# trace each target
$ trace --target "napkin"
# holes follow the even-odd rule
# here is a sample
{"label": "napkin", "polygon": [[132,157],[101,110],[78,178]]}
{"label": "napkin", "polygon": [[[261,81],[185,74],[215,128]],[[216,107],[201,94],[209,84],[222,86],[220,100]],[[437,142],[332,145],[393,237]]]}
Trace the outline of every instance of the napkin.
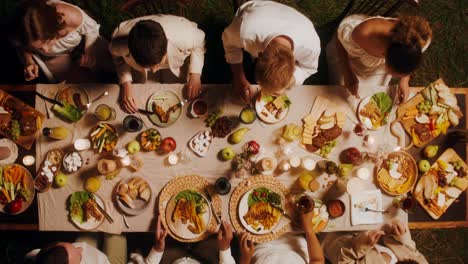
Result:
{"label": "napkin", "polygon": [[378,224],[383,222],[383,218],[382,213],[378,212],[365,211],[366,207],[370,209],[378,210],[382,210],[382,195],[380,190],[373,190],[371,191],[364,191],[357,193],[351,194],[351,221],[352,225],[373,224]]}

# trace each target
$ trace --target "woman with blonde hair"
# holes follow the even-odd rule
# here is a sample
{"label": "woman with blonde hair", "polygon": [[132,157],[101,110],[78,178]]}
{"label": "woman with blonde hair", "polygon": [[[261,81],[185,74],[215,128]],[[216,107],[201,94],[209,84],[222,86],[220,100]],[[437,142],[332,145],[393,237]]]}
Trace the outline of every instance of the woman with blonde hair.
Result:
{"label": "woman with blonde hair", "polygon": [[345,85],[353,95],[358,97],[359,85],[372,85],[384,86],[388,84],[392,76],[400,79],[399,86],[399,96],[400,102],[406,101],[408,96],[410,74],[417,69],[421,62],[423,53],[431,43],[432,31],[428,21],[424,18],[417,16],[411,16],[403,15],[398,18],[370,17],[366,15],[351,15],[341,22],[334,37],[327,46],[327,54],[330,82],[334,84]]}

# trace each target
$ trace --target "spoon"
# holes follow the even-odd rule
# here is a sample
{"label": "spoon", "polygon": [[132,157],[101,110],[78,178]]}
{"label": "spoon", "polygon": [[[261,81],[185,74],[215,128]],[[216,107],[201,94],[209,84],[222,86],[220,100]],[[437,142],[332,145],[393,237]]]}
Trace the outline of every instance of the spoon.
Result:
{"label": "spoon", "polygon": [[108,95],[109,94],[107,91],[101,94],[93,100],[90,102],[86,104],[81,108],[82,110],[89,109],[89,108],[91,105],[92,104],[97,101],[101,99],[103,97]]}

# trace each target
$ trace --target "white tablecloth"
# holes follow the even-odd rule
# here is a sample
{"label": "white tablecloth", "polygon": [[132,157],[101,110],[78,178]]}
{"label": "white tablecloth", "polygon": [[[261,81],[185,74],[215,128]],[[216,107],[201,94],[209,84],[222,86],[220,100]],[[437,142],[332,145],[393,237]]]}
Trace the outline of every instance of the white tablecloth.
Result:
{"label": "white tablecloth", "polygon": [[[301,119],[310,112],[316,95],[332,99],[335,103],[346,107],[349,117],[346,122],[343,135],[339,141],[337,148],[333,150],[330,159],[336,161],[341,149],[357,145],[362,151],[370,150],[363,146],[363,140],[352,132],[353,124],[349,118],[356,120],[355,111],[358,101],[352,98],[347,100],[343,87],[329,86],[300,86],[294,88],[287,93],[293,103],[286,119],[274,125],[268,125],[258,121],[246,126],[251,129],[246,135],[242,143],[233,146],[227,142],[227,138],[214,140],[208,155],[203,158],[193,155],[191,162],[168,167],[164,157],[152,152],[142,152],[138,154],[143,160],[144,166],[142,170],[132,175],[144,177],[151,185],[154,198],[168,181],[176,176],[192,174],[202,175],[213,183],[219,177],[229,177],[230,162],[217,160],[218,151],[227,146],[231,146],[236,152],[240,152],[243,143],[253,139],[259,142],[263,151],[275,153],[279,150],[275,141],[283,126],[291,122],[302,125]],[[123,146],[137,137],[138,133],[124,132],[121,123],[126,114],[117,105],[119,87],[115,85],[94,84],[78,85],[87,91],[91,100],[104,91],[109,91],[110,95],[92,105],[87,115],[79,123],[71,124],[62,121],[55,117],[45,121],[44,127],[64,126],[70,130],[71,136],[64,140],[54,141],[42,136],[38,138],[36,146],[37,167],[42,161],[45,153],[52,148],[62,148],[66,151],[72,150],[74,140],[87,137],[90,131],[98,122],[92,113],[97,105],[104,103],[113,106],[117,112],[117,119],[111,122],[117,129],[120,136],[118,146]],[[99,155],[91,150],[81,152],[85,160],[90,160],[78,173],[70,174],[68,183],[65,187],[38,194],[39,228],[44,231],[80,231],[69,221],[66,206],[66,200],[72,192],[84,189],[84,177],[97,175],[95,167]],[[157,208],[156,199],[152,200],[148,210],[136,217],[127,217],[130,226],[128,230],[124,225],[121,216],[112,204],[111,193],[116,184],[125,177],[133,174],[125,167],[119,176],[112,180],[102,179],[101,189],[96,193],[107,201],[107,207],[116,222],[110,224],[106,221],[99,227],[98,231],[117,233],[124,232],[138,232],[154,230],[155,219]],[[202,119],[192,119],[187,116],[187,107],[185,105],[183,113],[178,121],[168,128],[158,128],[163,137],[172,136],[177,142],[177,152],[187,148],[187,142],[198,132],[206,128]],[[366,230],[379,227],[379,225],[351,225],[348,193],[336,194],[333,188],[328,191],[322,189],[315,194],[320,198],[336,195],[346,204],[346,211],[343,216],[330,221],[324,232],[339,231]],[[210,101],[209,105],[212,111],[215,107],[222,107],[225,115],[238,116],[243,105],[232,99],[230,85],[208,85]],[[161,89],[169,89],[181,95],[181,84],[142,84],[134,86],[139,107],[144,109],[147,99],[151,94]],[[396,139],[389,134],[388,129],[370,132],[376,139],[376,143],[385,143],[388,150],[396,146]],[[298,192],[295,182],[299,172],[281,174],[277,179],[295,192]],[[58,86],[39,84],[37,90],[47,96],[54,97]],[[295,155],[300,157],[311,156],[317,160],[321,158],[304,150],[296,142],[291,144]],[[391,210],[391,213],[384,215],[384,222],[396,216],[406,223],[408,219],[407,214],[399,210]],[[228,207],[229,195],[222,196],[223,204],[223,219],[229,220]],[[391,208],[392,197],[383,194],[383,209]],[[367,89],[361,88],[361,95],[370,95],[382,88],[372,87]],[[36,96],[36,108],[45,113],[44,101]],[[367,183],[369,191],[378,188],[371,177]],[[230,178],[233,190],[242,179]],[[148,127],[153,127],[148,118],[142,115],[142,119]],[[323,175],[318,178],[320,182],[334,179]],[[369,168],[373,169],[373,164],[366,164]],[[49,108],[52,104],[46,103]]]}

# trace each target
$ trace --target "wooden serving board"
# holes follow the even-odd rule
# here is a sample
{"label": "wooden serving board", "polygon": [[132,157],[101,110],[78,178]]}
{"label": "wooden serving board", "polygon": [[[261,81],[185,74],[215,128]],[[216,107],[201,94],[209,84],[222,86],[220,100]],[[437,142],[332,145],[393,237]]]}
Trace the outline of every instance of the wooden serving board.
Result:
{"label": "wooden serving board", "polygon": [[[467,189],[461,190],[456,187],[452,187],[458,189],[458,197],[451,197],[448,195],[444,195],[446,196],[446,200],[442,208],[432,208],[435,207],[425,203],[424,192],[424,187],[423,182],[425,181],[424,178],[429,177],[434,177],[431,173],[426,173],[422,176],[421,176],[414,190],[413,195],[420,204],[433,219],[437,219],[441,217],[455,200]],[[456,153],[454,149],[449,148],[436,160],[440,160],[448,163],[456,161],[460,161],[462,166],[466,172],[467,166],[464,160]],[[434,168],[438,167],[437,161],[432,164],[431,168]],[[443,192],[448,188],[452,188],[448,185],[439,191]],[[465,176],[465,181],[467,180]]]}
{"label": "wooden serving board", "polygon": [[[11,95],[0,89],[0,106],[2,106],[9,100],[13,101],[16,111],[21,111],[21,113],[17,113],[20,117],[23,113],[27,112],[32,115],[36,117],[36,125],[37,129],[33,134],[25,136],[21,135],[19,137],[17,140],[13,140],[16,144],[28,150],[30,149],[34,142],[38,133],[40,133],[44,119],[45,119],[45,115],[34,108],[26,104],[19,99]],[[11,119],[13,115],[12,113],[4,113],[0,115],[0,135],[11,139],[10,134],[1,127],[8,127]]]}
{"label": "wooden serving board", "polygon": [[[406,132],[410,137],[411,139],[411,127],[416,124],[415,118],[411,118],[409,119],[403,120],[403,118],[406,112],[412,109],[416,108],[417,105],[425,100],[422,94],[418,93],[408,101],[405,103],[399,106],[397,110],[397,119],[401,124]],[[414,145],[418,147],[422,147],[434,139],[432,138],[427,141],[421,142],[417,144],[413,142]]]}

